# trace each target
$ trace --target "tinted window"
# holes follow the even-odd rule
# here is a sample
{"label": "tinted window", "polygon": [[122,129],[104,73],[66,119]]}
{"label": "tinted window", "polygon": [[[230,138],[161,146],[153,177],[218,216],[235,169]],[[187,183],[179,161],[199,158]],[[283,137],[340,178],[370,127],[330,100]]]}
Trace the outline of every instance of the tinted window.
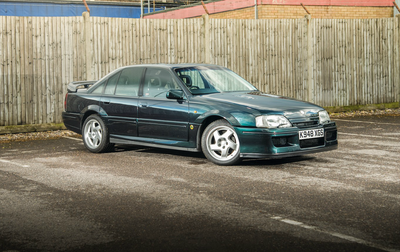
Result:
{"label": "tinted window", "polygon": [[220,92],[226,92],[249,91],[256,91],[257,89],[248,82],[238,75],[232,71],[228,69],[222,67],[216,66],[198,66],[196,67],[190,67],[186,68],[174,69],[177,75],[188,88],[192,94],[204,94]]}
{"label": "tinted window", "polygon": [[182,80],[188,88],[198,88],[202,89],[206,88],[206,85],[204,81],[201,77],[199,72],[197,71],[192,71],[189,69],[179,69],[179,70],[177,73],[178,75]]}
{"label": "tinted window", "polygon": [[116,84],[118,80],[119,76],[121,72],[119,72],[109,78],[105,89],[104,94],[114,94]]}
{"label": "tinted window", "polygon": [[115,93],[116,95],[137,96],[138,94],[140,82],[142,75],[143,70],[144,68],[139,67],[135,67],[133,68],[128,68],[123,70],[119,78]]}
{"label": "tinted window", "polygon": [[148,68],[146,72],[143,91],[143,96],[148,97],[164,97],[168,90],[173,89],[178,89],[179,87],[178,85],[173,78],[172,74],[166,69],[154,68]]}
{"label": "tinted window", "polygon": [[97,84],[91,92],[93,94],[101,94],[103,91],[104,86],[106,82],[106,80],[103,80],[101,83]]}

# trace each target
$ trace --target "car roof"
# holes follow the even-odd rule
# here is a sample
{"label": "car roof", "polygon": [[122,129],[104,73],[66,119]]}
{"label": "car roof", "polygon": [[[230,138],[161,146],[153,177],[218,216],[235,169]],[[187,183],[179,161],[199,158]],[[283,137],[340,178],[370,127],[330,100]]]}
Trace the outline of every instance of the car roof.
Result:
{"label": "car roof", "polygon": [[119,69],[131,67],[160,67],[174,69],[172,68],[177,68],[194,67],[202,66],[205,67],[222,67],[222,66],[211,64],[192,63],[188,63],[172,64],[158,63],[160,64],[141,64],[126,66],[119,68]]}

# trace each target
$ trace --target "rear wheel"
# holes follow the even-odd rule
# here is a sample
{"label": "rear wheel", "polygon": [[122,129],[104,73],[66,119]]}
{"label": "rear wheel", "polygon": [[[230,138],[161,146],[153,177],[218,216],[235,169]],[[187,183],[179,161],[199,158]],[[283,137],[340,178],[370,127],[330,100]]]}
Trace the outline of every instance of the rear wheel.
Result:
{"label": "rear wheel", "polygon": [[202,139],[202,149],[205,156],[211,161],[216,164],[221,165],[232,165],[237,163],[241,161],[240,154],[240,144],[239,139],[233,127],[225,120],[218,120],[208,125],[203,134]]}
{"label": "rear wheel", "polygon": [[108,151],[113,148],[113,144],[110,144],[109,139],[108,130],[101,118],[97,115],[94,114],[89,116],[85,121],[83,127],[82,136],[84,143],[85,147],[91,152],[98,153]]}

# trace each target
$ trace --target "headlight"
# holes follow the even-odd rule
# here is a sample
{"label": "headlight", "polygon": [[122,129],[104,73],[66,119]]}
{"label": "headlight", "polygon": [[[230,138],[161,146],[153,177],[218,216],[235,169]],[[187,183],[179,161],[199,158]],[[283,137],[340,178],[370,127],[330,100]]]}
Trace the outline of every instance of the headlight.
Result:
{"label": "headlight", "polygon": [[293,126],[291,124],[286,117],[279,115],[267,115],[265,116],[260,116],[256,117],[256,127],[265,128],[285,128]]}
{"label": "headlight", "polygon": [[325,123],[330,122],[330,117],[327,111],[323,110],[324,111],[319,111],[319,120],[320,124],[321,124]]}

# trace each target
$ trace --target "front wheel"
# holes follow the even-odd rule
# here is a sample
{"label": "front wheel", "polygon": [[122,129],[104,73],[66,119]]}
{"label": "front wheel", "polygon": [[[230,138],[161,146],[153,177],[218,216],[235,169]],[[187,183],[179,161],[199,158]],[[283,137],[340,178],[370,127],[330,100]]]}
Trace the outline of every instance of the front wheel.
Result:
{"label": "front wheel", "polygon": [[214,121],[214,122],[207,126],[203,134],[201,142],[203,152],[206,157],[211,161],[216,164],[221,165],[232,165],[237,163],[241,161],[240,154],[240,144],[239,139],[233,127],[225,120],[221,120]]}
{"label": "front wheel", "polygon": [[85,147],[90,151],[96,153],[104,152],[109,150],[113,145],[109,143],[109,139],[108,130],[101,118],[97,115],[94,114],[89,116],[85,121],[83,127],[82,136],[84,143]]}

